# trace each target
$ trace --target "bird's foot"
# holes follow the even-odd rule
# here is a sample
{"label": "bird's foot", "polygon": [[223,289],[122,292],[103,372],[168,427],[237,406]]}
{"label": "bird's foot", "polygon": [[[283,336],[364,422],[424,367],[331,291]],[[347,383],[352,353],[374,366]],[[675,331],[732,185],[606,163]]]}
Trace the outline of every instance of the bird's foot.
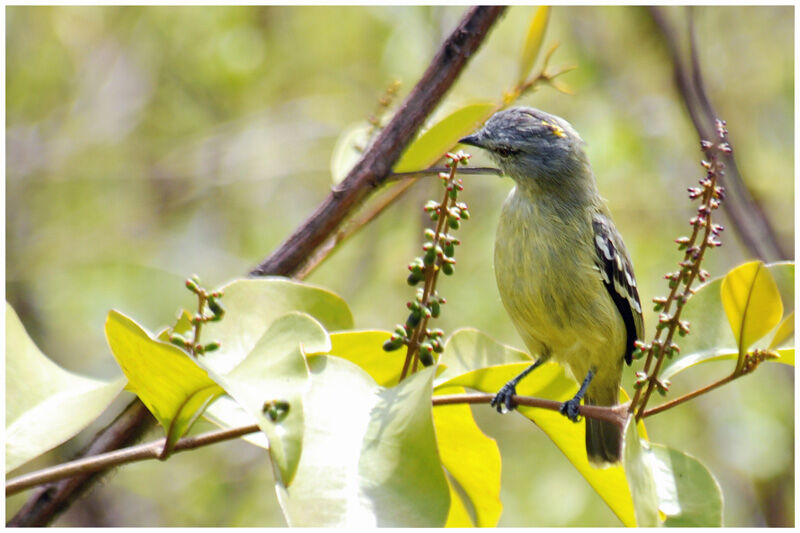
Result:
{"label": "bird's foot", "polygon": [[499,392],[495,395],[490,404],[493,407],[495,407],[498,413],[504,414],[515,409],[516,405],[513,400],[513,396],[516,395],[515,383],[509,382],[502,387]]}
{"label": "bird's foot", "polygon": [[561,414],[565,415],[569,419],[574,422],[579,422],[579,410],[581,399],[580,397],[576,397],[563,403],[560,409]]}

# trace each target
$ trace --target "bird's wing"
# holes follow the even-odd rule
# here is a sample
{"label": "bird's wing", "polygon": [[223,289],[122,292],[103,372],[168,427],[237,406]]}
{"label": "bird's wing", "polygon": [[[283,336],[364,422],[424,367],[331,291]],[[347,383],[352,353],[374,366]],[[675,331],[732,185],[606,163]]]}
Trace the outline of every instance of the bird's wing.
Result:
{"label": "bird's wing", "polygon": [[626,363],[631,364],[635,340],[643,338],[643,319],[641,305],[631,262],[622,239],[611,220],[606,216],[597,212],[593,217],[592,223],[594,234],[596,257],[596,265],[601,274],[605,286],[621,315],[625,324],[627,335],[625,357]]}

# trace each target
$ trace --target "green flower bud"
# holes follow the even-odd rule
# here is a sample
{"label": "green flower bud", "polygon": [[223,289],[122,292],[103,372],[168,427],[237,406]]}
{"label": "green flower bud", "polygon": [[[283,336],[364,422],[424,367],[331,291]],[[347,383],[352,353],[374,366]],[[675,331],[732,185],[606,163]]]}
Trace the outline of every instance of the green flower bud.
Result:
{"label": "green flower bud", "polygon": [[215,351],[217,350],[221,347],[221,343],[217,341],[206,344],[204,347],[204,350],[206,353]]}
{"label": "green flower bud", "polygon": [[222,317],[225,313],[225,310],[221,303],[217,299],[213,297],[209,297],[207,301],[208,306],[210,311],[216,316]]}
{"label": "green flower bud", "polygon": [[394,351],[400,348],[403,344],[402,339],[398,340],[394,340],[394,337],[385,342],[382,347],[384,351],[389,352]]}
{"label": "green flower bud", "polygon": [[412,312],[408,317],[406,321],[406,326],[410,328],[414,328],[415,327],[420,323],[422,315],[417,313]]}
{"label": "green flower bud", "polygon": [[443,263],[441,267],[442,271],[445,275],[452,275],[454,272],[454,267],[452,263],[446,262],[444,263]]}

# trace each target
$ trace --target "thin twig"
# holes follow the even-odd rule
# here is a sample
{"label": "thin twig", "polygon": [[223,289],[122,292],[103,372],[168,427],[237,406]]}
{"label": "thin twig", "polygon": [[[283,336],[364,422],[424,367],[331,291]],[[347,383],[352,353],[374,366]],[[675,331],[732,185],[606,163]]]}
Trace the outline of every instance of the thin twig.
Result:
{"label": "thin twig", "polygon": [[[322,264],[333,252],[339,245],[357,233],[361,228],[370,223],[401,197],[417,182],[420,177],[433,175],[438,176],[439,173],[448,171],[447,167],[433,167],[419,171],[394,173],[388,176],[387,181],[396,180],[400,183],[393,187],[379,200],[377,204],[364,214],[349,222],[334,235],[329,237],[324,244],[320,246],[314,256],[306,262],[296,276],[299,279],[303,279]],[[468,168],[464,167],[459,170],[459,174],[478,175],[493,174],[500,177],[503,171],[490,167],[480,167]]]}
{"label": "thin twig", "polygon": [[[751,194],[737,167],[735,159],[732,154],[726,154],[722,158],[726,168],[726,174],[724,184],[730,195],[724,205],[724,209],[740,239],[751,254],[765,261],[789,258],[782,246],[772,225],[761,207]],[[667,20],[663,7],[649,7],[649,12],[664,41],[673,62],[675,82],[690,118],[701,140],[713,138],[714,123],[718,115],[712,106],[706,91],[699,62],[698,50],[690,11],[689,16],[690,66],[682,59],[677,34]]]}
{"label": "thin twig", "polygon": [[[167,440],[163,438],[156,441],[83,458],[16,477],[6,482],[6,493],[7,497],[35,486],[65,479],[73,476],[90,474],[129,463],[152,459],[161,459],[160,455]],[[259,427],[254,424],[244,426],[213,431],[199,435],[179,439],[172,450],[173,454],[241,437],[259,431]],[[583,416],[608,421],[622,428],[627,418],[627,406],[622,405],[607,407],[581,405],[578,412]],[[432,397],[432,406],[438,406],[461,404],[489,404],[494,395],[486,393],[473,393],[436,396]],[[513,401],[520,406],[533,407],[559,411],[564,403],[558,401],[526,396],[513,396]]]}

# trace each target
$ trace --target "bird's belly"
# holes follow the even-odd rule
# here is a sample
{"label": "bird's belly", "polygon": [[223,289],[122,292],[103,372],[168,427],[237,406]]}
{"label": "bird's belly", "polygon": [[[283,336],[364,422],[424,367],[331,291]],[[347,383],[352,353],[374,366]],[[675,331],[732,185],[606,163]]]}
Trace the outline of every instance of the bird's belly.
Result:
{"label": "bird's belly", "polygon": [[536,235],[537,229],[529,227],[502,218],[498,233],[505,231],[504,238],[497,238],[495,249],[495,273],[498,288],[503,304],[533,357],[551,357],[562,365],[579,381],[583,379],[590,368],[619,376],[625,348],[625,326],[598,273],[594,268],[593,250],[580,246],[583,238],[568,235],[562,230],[559,241],[552,237],[560,228],[546,228],[551,232],[548,236]]}

